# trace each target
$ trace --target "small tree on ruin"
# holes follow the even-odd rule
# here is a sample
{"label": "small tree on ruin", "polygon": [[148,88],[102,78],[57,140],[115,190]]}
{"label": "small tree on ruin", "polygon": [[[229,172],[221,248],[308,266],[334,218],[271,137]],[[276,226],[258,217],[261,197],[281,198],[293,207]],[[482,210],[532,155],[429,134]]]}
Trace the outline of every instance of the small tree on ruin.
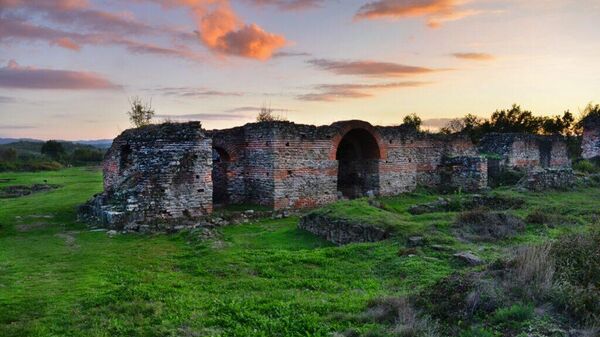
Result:
{"label": "small tree on ruin", "polygon": [[132,124],[136,127],[140,127],[145,126],[150,124],[153,117],[154,117],[155,113],[151,106],[151,102],[143,102],[140,98],[136,96],[129,100],[130,104],[130,109],[127,113]]}
{"label": "small tree on ruin", "polygon": [[280,121],[284,121],[287,119],[280,115],[274,114],[274,110],[269,106],[263,105],[261,109],[256,118],[257,122],[267,122]]}

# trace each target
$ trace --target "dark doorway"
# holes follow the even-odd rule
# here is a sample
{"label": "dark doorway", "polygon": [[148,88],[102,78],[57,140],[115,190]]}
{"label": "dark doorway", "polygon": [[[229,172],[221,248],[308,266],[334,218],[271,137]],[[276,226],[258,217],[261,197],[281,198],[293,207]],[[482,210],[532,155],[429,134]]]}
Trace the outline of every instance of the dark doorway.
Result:
{"label": "dark doorway", "polygon": [[219,205],[229,204],[228,179],[228,175],[230,160],[229,154],[223,149],[218,147],[213,147],[213,166],[212,170],[213,192],[213,204]]}
{"label": "dark doorway", "polygon": [[542,140],[544,141],[540,141],[539,145],[540,159],[540,166],[544,168],[546,168],[550,167],[551,162],[552,142],[547,140]]}
{"label": "dark doorway", "polygon": [[336,154],[336,160],[338,160],[338,175],[337,188],[346,198],[355,198],[363,196],[370,190],[377,195],[379,187],[379,164],[380,154],[379,147],[376,140],[371,133],[363,129],[355,129],[350,131],[343,137],[338,146]]}

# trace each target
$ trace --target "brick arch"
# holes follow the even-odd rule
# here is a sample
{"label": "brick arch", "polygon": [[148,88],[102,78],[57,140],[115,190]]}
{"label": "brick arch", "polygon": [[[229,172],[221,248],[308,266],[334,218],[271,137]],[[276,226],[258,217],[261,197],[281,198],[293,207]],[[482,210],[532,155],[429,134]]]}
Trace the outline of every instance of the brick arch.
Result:
{"label": "brick arch", "polygon": [[340,143],[349,132],[355,130],[364,130],[368,132],[374,139],[377,144],[379,151],[379,159],[387,159],[387,148],[380,134],[377,129],[367,122],[358,120],[353,120],[349,121],[339,122],[332,124],[332,127],[338,127],[339,129],[335,136],[331,139],[331,147],[329,153],[329,160],[336,160],[336,154]]}
{"label": "brick arch", "polygon": [[213,138],[213,142],[212,147],[216,149],[219,149],[223,151],[227,154],[229,160],[227,161],[233,162],[237,161],[239,157],[238,148],[235,144],[232,144],[228,142],[222,141],[223,140]]}

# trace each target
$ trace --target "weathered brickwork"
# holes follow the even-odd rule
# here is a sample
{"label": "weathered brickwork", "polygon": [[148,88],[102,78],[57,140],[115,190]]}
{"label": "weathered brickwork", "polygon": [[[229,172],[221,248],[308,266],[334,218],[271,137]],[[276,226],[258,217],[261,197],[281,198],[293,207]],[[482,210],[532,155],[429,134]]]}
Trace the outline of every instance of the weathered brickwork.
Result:
{"label": "weathered brickwork", "polygon": [[584,120],[584,127],[582,145],[582,157],[585,159],[600,159],[600,118],[596,117],[589,117]]}
{"label": "weathered brickwork", "polygon": [[569,166],[565,143],[558,138],[517,135],[491,135],[485,138],[479,150],[468,138],[418,132],[402,126],[388,127],[373,126],[364,121],[350,120],[319,127],[279,121],[247,124],[243,126],[222,130],[203,131],[198,122],[156,125],[126,131],[116,138],[104,161],[104,193],[96,198],[92,206],[94,214],[110,223],[138,224],[145,221],[166,222],[176,219],[192,219],[209,214],[213,208],[221,205],[246,203],[263,205],[277,209],[293,209],[319,206],[344,198],[379,195],[388,196],[414,190],[418,185],[475,191],[486,187],[488,179],[488,160],[480,152],[492,153],[503,166],[526,168]]}
{"label": "weathered brickwork", "polygon": [[212,142],[201,129],[199,121],[182,124],[172,124],[152,125],[137,129],[131,129],[124,132],[114,140],[106,155],[104,163],[104,192],[93,200],[90,211],[105,223],[116,228],[138,229],[137,226],[162,226],[174,224],[174,220],[198,217],[212,212]]}
{"label": "weathered brickwork", "polygon": [[507,134],[490,134],[485,136],[481,141],[479,145],[479,151],[483,154],[489,157],[489,160],[495,160],[500,168],[521,169],[527,170],[537,168],[566,168],[570,167],[570,161],[567,150],[566,142],[561,137],[555,136],[542,136],[534,135],[505,133]]}

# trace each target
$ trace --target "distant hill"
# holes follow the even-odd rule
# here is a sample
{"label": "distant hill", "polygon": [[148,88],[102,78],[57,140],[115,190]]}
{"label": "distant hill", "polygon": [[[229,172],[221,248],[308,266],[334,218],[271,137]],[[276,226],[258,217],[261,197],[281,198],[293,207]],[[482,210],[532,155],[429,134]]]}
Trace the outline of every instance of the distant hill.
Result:
{"label": "distant hill", "polygon": [[[67,143],[86,145],[101,149],[108,149],[112,143],[112,139],[101,139],[97,140],[88,140],[66,141],[59,141],[65,144],[69,144]],[[12,144],[19,143],[39,143],[39,148],[41,148],[41,144],[46,141],[37,139],[25,138],[0,138],[0,145]],[[29,146],[34,146],[33,144],[29,144]]]}

